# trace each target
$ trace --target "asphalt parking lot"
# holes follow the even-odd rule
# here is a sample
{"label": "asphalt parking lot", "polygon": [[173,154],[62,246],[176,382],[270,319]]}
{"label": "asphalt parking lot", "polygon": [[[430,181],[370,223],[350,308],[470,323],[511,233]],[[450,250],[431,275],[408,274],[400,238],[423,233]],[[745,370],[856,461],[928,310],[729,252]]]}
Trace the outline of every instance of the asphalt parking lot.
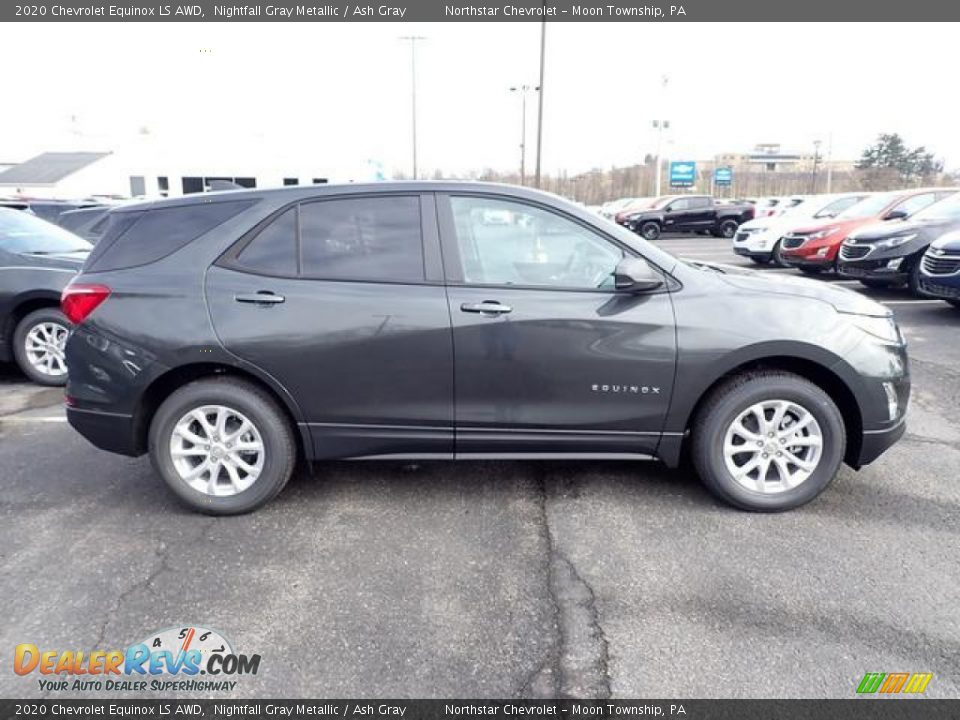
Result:
{"label": "asphalt parking lot", "polygon": [[[654,464],[482,462],[459,464],[340,463],[300,472],[277,500],[250,516],[207,518],[182,510],[154,476],[147,458],[126,459],[95,450],[63,423],[59,392],[31,387],[10,366],[0,367],[0,565],[5,621],[0,629],[0,648],[28,641],[49,649],[120,649],[161,628],[193,623],[221,630],[239,652],[262,655],[260,674],[242,679],[233,697],[851,697],[864,672],[933,672],[928,697],[960,696],[960,479],[960,312],[939,301],[918,300],[901,291],[863,291],[892,307],[911,345],[914,390],[907,437],[877,462],[858,473],[846,468],[822,497],[800,510],[774,516],[740,513],[716,502],[687,474]],[[728,241],[692,236],[659,243],[686,257],[754,267],[730,253]],[[39,697],[35,678],[16,677],[7,667],[0,675],[0,697]]]}

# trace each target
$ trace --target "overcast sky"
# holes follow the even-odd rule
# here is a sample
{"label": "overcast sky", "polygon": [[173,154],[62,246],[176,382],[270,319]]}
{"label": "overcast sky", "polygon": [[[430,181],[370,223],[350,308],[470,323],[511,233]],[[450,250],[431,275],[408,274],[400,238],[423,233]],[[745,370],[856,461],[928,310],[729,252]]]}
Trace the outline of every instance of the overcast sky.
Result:
{"label": "overcast sky", "polygon": [[[418,52],[419,145],[421,173],[442,169],[449,174],[488,167],[507,170],[519,165],[520,101],[508,86],[537,83],[540,23],[453,23],[16,24],[3,28],[0,57],[6,80],[4,110],[0,115],[0,161],[20,161],[39,151],[91,147],[115,149],[142,127],[186,151],[216,148],[241,154],[245,143],[303,155],[334,167],[377,159],[389,170],[410,170],[410,50],[399,35],[426,35]],[[760,142],[780,142],[786,150],[810,152],[814,139],[832,140],[834,158],[853,159],[880,132],[900,132],[909,144],[924,144],[952,168],[960,167],[960,146],[951,81],[956,71],[956,30],[951,24],[788,24],[582,23],[560,22],[548,24],[543,161],[545,169],[575,171],[637,162],[656,145],[651,119],[665,114],[673,123],[667,152],[676,159],[706,159],[720,152],[743,152]],[[532,95],[528,109],[528,169],[534,165],[536,101]],[[670,76],[666,96],[660,91],[663,74]]]}

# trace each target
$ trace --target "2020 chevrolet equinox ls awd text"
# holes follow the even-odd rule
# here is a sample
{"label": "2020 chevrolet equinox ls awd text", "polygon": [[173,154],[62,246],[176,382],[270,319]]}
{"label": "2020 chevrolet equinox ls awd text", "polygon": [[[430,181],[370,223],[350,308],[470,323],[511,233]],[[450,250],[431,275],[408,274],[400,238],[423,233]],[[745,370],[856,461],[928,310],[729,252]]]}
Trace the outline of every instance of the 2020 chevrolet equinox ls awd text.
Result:
{"label": "2020 chevrolet equinox ls awd text", "polygon": [[905,343],[888,310],[859,294],[797,278],[788,282],[680,261],[632,233],[554,196],[520,188],[476,183],[411,182],[223,192],[116,208],[81,273],[64,292],[61,308],[75,325],[66,347],[68,421],[99,448],[134,456],[148,452],[157,471],[181,500],[203,513],[226,514],[252,510],[275,496],[289,479],[297,459],[657,458],[674,467],[687,449],[706,487],[736,507],[762,511],[786,510],[808,502],[825,489],[843,461],[856,468],[874,460],[903,434],[910,384]]}

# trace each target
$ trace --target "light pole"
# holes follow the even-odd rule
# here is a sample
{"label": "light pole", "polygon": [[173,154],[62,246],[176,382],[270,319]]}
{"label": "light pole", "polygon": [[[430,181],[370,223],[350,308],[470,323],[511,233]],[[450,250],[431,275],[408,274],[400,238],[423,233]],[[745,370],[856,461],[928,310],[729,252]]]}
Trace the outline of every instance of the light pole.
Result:
{"label": "light pole", "polygon": [[[657,131],[656,167],[655,174],[655,197],[661,196],[661,159],[663,132],[671,126],[668,119],[654,119],[653,126]],[[663,109],[665,105],[666,92],[669,79],[668,75],[662,75],[662,99],[661,108]]]}
{"label": "light pole", "polygon": [[[535,188],[541,188],[541,166],[542,146],[543,112],[544,80],[545,60],[546,22],[544,19],[541,23],[540,54],[538,112],[537,141],[537,154],[535,174]],[[545,9],[546,1],[544,0],[543,5]]]}
{"label": "light pole", "polygon": [[399,39],[410,43],[411,55],[411,81],[412,101],[411,105],[412,117],[412,168],[413,179],[417,179],[418,174],[417,157],[417,101],[416,78],[416,43],[427,38],[421,36],[410,35],[412,36],[401,36]]}
{"label": "light pole", "polygon": [[508,89],[512,92],[519,92],[521,96],[521,104],[522,108],[521,117],[521,139],[520,148],[521,152],[520,161],[520,184],[525,186],[525,172],[526,124],[526,101],[527,93],[531,91],[538,92],[539,86],[519,85],[521,86],[513,86]]}
{"label": "light pole", "polygon": [[821,140],[818,139],[813,142],[815,150],[813,160],[813,164],[811,182],[811,194],[816,194],[816,188],[817,174],[820,157],[820,150]]}

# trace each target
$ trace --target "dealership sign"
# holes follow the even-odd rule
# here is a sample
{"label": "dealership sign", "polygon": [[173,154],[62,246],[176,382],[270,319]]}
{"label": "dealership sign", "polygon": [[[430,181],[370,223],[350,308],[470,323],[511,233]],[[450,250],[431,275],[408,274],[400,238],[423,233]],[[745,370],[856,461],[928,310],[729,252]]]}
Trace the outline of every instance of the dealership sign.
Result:
{"label": "dealership sign", "polygon": [[714,181],[717,186],[728,186],[732,184],[733,172],[732,168],[728,167],[721,167],[716,169]]}
{"label": "dealership sign", "polygon": [[676,161],[670,163],[670,183],[671,187],[693,187],[696,176],[696,166],[695,162],[689,161]]}

